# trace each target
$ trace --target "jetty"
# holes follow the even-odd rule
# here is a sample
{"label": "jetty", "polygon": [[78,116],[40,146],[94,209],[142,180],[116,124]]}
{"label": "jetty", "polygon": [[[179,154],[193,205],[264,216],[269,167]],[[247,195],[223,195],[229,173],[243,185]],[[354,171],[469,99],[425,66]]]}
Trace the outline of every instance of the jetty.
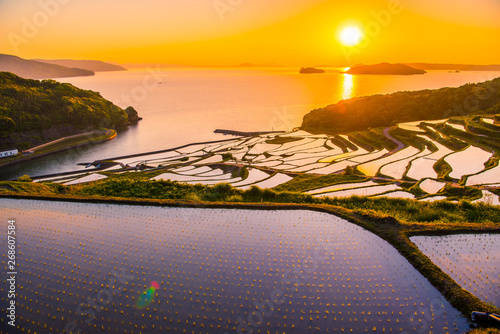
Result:
{"label": "jetty", "polygon": [[213,132],[216,133],[226,135],[249,137],[263,135],[268,134],[285,133],[285,131],[269,131],[249,132],[238,131],[232,130],[221,129],[217,129]]}

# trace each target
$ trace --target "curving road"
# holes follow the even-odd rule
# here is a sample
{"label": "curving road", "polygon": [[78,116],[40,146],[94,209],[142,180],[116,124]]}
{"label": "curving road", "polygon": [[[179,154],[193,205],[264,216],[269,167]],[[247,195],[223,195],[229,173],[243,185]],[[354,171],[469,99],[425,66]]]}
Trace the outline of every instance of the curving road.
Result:
{"label": "curving road", "polygon": [[384,136],[395,143],[397,146],[397,147],[389,152],[388,155],[396,153],[396,152],[405,148],[405,146],[403,143],[391,136],[389,132],[391,128],[389,127],[390,128],[385,128],[383,131]]}

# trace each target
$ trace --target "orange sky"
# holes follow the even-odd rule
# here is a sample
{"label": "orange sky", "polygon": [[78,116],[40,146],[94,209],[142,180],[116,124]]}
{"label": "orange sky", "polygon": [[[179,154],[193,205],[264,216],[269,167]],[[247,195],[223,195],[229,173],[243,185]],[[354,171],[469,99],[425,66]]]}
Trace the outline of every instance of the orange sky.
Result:
{"label": "orange sky", "polygon": [[[289,66],[320,65],[352,65],[357,63],[396,62],[432,62],[490,64],[500,62],[500,1],[495,0],[297,0],[59,0],[0,0],[0,53],[12,54],[25,58],[56,58],[95,59],[125,63],[166,63],[188,65],[235,65],[246,61],[259,64],[272,62]],[[351,23],[365,29],[365,39],[361,45],[350,48],[341,47],[337,37],[339,31]]]}

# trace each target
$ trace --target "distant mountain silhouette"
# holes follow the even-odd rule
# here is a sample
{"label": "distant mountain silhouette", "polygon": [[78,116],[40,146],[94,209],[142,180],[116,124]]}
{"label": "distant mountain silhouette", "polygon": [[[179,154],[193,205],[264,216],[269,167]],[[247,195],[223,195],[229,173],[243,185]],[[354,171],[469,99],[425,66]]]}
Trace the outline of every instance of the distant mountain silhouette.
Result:
{"label": "distant mountain silhouette", "polygon": [[121,66],[95,60],[82,60],[60,59],[53,60],[39,59],[33,59],[33,61],[41,62],[51,64],[74,68],[78,68],[87,70],[95,72],[114,71],[126,71],[127,69]]}
{"label": "distant mountain silhouette", "polygon": [[351,74],[367,74],[390,75],[404,75],[425,74],[426,72],[425,70],[414,68],[404,64],[399,64],[379,63],[381,64],[369,65],[363,65],[350,68],[346,73]]}
{"label": "distant mountain silhouette", "polygon": [[445,64],[423,63],[406,63],[406,65],[416,68],[424,70],[450,70],[457,71],[455,70],[462,71],[500,71],[500,65],[479,65],[457,64]]}
{"label": "distant mountain silhouette", "polygon": [[5,54],[0,54],[0,71],[10,72],[24,78],[32,79],[60,78],[64,77],[87,76],[91,76],[95,74],[93,71],[77,68],[71,68],[54,64],[50,64],[29,60],[23,59],[19,57]]}

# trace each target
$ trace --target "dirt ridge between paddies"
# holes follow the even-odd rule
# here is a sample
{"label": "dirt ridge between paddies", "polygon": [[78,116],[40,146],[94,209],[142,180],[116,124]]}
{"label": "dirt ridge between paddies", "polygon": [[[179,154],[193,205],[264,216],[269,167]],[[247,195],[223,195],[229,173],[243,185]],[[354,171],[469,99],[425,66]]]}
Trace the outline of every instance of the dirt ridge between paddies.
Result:
{"label": "dirt ridge between paddies", "polygon": [[495,307],[482,301],[455,282],[450,276],[445,273],[426,256],[410,241],[409,236],[425,234],[443,235],[453,233],[500,233],[500,223],[494,223],[487,224],[471,223],[464,225],[438,226],[427,224],[404,224],[391,216],[379,214],[374,212],[362,213],[337,206],[320,204],[286,204],[265,202],[261,203],[198,202],[186,200],[154,199],[136,199],[113,197],[91,196],[18,194],[10,191],[0,194],[0,198],[23,199],[111,204],[124,205],[156,206],[190,208],[248,209],[253,210],[311,210],[336,215],[372,232],[388,242],[402,255],[457,309],[470,319],[472,311],[479,311],[496,313],[500,312]]}

